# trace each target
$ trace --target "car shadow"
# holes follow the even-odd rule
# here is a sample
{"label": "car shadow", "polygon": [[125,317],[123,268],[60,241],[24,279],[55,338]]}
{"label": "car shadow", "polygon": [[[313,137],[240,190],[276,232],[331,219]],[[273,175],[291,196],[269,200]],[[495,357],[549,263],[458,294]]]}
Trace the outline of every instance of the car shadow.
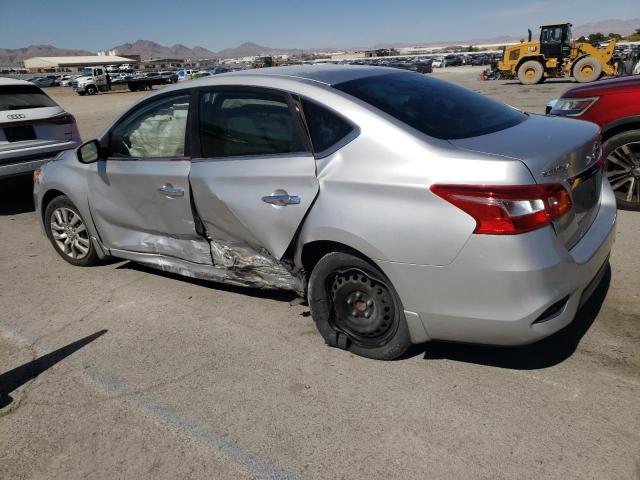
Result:
{"label": "car shadow", "polygon": [[34,212],[35,208],[33,204],[33,178],[30,174],[7,178],[0,180],[0,215],[16,215],[20,213]]}
{"label": "car shadow", "polygon": [[107,330],[101,330],[93,334],[85,337],[49,353],[13,369],[0,375],[0,409],[10,404],[13,400],[10,393],[31,380],[34,379],[57,363],[98,338],[107,332]]}
{"label": "car shadow", "polygon": [[444,359],[507,369],[522,370],[531,370],[542,369],[554,366],[564,361],[573,355],[583,337],[587,332],[595,320],[601,308],[609,288],[611,277],[611,268],[607,265],[607,270],[601,282],[591,297],[578,311],[572,323],[553,335],[533,344],[520,347],[509,347],[487,346],[468,344],[459,344],[436,341],[417,346],[408,352],[405,358],[424,354],[424,359],[432,361]]}
{"label": "car shadow", "polygon": [[27,175],[22,175],[0,180],[0,215],[5,216],[31,212],[35,211],[33,199],[33,182],[31,174]]}
{"label": "car shadow", "polygon": [[198,279],[160,270],[130,261],[118,266],[117,269],[125,269],[134,270],[151,274],[158,275],[180,281],[218,290],[236,293],[253,297],[269,299],[285,302],[293,302],[299,297],[296,293],[285,290],[272,290],[238,286],[226,284],[210,280]]}

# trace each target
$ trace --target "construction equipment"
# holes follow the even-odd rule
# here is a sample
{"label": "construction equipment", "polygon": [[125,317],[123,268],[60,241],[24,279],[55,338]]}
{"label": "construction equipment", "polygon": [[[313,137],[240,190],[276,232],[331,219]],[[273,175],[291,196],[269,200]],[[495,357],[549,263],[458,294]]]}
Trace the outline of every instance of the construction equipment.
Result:
{"label": "construction equipment", "polygon": [[543,82],[546,78],[573,77],[579,82],[583,83],[595,81],[603,75],[617,75],[618,66],[613,57],[616,41],[612,38],[604,48],[598,48],[588,43],[573,41],[571,31],[572,24],[568,23],[540,26],[540,41],[532,41],[530,29],[528,41],[522,41],[517,45],[505,47],[503,57],[494,67],[502,76],[509,75],[513,78],[518,78],[522,84],[529,85]]}
{"label": "construction equipment", "polygon": [[252,64],[252,68],[259,68],[274,67],[279,65],[279,62],[277,58],[270,56],[265,56],[261,57],[257,57]]}

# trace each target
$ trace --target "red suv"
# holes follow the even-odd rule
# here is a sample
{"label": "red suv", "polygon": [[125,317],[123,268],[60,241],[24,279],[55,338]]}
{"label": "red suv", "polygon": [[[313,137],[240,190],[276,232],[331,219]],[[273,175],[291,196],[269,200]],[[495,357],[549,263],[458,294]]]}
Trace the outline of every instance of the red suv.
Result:
{"label": "red suv", "polygon": [[576,118],[593,122],[599,125],[602,130],[603,154],[607,161],[607,174],[616,196],[619,208],[640,210],[640,75],[607,80],[578,86],[567,91],[555,103],[550,111],[550,115],[558,115]]}

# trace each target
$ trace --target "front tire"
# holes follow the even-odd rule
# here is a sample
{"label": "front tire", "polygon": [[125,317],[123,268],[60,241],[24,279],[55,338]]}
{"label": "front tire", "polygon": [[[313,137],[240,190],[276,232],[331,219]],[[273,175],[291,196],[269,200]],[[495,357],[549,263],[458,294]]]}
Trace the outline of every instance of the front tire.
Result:
{"label": "front tire", "polygon": [[357,355],[373,359],[392,360],[403,354],[411,345],[409,333],[400,299],[392,284],[377,267],[366,261],[353,255],[341,252],[332,252],[321,258],[314,268],[309,279],[308,299],[313,319],[317,327],[327,344],[345,349]]}
{"label": "front tire", "polygon": [[99,257],[92,242],[84,220],[75,206],[66,196],[58,196],[48,204],[44,214],[44,220],[46,233],[56,252],[67,262],[76,266],[91,266],[99,263]]}
{"label": "front tire", "polygon": [[602,65],[597,59],[592,56],[586,56],[577,61],[573,69],[573,77],[580,83],[585,83],[592,82],[599,79],[602,73]]}
{"label": "front tire", "polygon": [[607,162],[607,175],[615,194],[618,208],[629,210],[640,211],[640,130],[630,130],[616,135],[607,140],[603,145],[603,154]]}
{"label": "front tire", "polygon": [[539,83],[542,81],[544,74],[544,69],[543,65],[539,62],[535,60],[530,60],[523,63],[518,69],[517,75],[520,82],[524,85],[530,85]]}
{"label": "front tire", "polygon": [[87,86],[85,90],[87,95],[95,95],[97,92],[97,90],[95,86],[89,85],[91,86]]}

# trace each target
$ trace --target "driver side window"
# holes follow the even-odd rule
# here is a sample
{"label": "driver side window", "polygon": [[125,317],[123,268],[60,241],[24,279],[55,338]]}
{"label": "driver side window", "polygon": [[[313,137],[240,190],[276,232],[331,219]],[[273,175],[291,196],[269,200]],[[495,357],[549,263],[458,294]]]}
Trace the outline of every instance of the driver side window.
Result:
{"label": "driver side window", "polygon": [[181,157],[186,155],[185,150],[187,123],[190,100],[190,95],[183,95],[178,97],[163,98],[145,105],[129,115],[112,130],[110,137],[110,156],[117,158],[164,158]]}

